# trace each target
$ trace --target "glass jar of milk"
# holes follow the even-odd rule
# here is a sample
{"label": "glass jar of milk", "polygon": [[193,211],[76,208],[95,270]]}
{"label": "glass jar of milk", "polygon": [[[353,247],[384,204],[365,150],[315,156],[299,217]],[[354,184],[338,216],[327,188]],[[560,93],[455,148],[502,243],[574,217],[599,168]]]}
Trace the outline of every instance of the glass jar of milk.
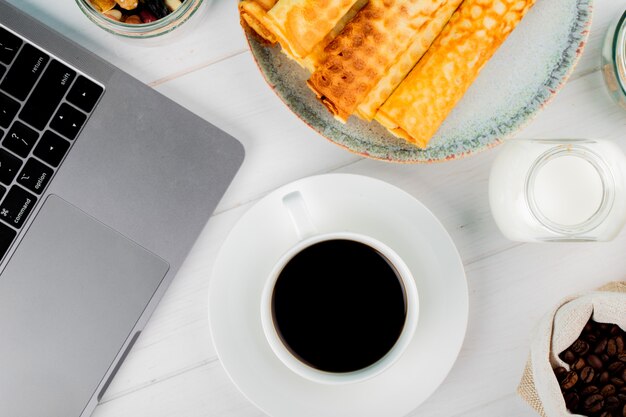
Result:
{"label": "glass jar of milk", "polygon": [[592,241],[609,241],[617,236],[626,222],[626,157],[621,149],[612,142],[597,140],[532,140],[514,139],[505,143],[492,168],[489,193],[492,212],[497,224],[505,236],[514,241],[533,242]]}

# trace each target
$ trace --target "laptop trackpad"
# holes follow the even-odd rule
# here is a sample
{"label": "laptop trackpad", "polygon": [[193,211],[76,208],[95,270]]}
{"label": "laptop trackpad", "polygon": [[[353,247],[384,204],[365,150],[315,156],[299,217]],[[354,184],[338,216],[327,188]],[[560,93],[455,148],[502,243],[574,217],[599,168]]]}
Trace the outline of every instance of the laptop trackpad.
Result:
{"label": "laptop trackpad", "polygon": [[97,221],[58,197],[50,196],[0,277],[0,415],[16,417],[49,416],[75,417],[80,415],[169,268],[166,262]]}

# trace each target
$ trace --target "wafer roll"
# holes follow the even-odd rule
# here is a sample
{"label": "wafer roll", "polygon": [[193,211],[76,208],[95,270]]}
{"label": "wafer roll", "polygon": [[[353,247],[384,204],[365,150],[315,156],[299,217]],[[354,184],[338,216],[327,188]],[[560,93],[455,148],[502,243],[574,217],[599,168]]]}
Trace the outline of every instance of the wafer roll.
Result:
{"label": "wafer roll", "polygon": [[[256,13],[263,8],[258,2],[254,16],[256,27],[251,25],[260,35],[269,40],[275,39],[279,41],[285,52],[297,60],[301,60],[311,53],[314,47],[327,36],[358,0],[278,0],[274,6],[260,19]],[[249,5],[245,5],[244,8],[249,9]]]}
{"label": "wafer roll", "polygon": [[415,40],[423,36],[428,23],[435,17],[438,9],[449,0],[371,0],[345,28],[341,34],[326,47],[327,58],[325,62],[317,69],[308,82],[310,87],[337,118],[344,121],[348,118]]}
{"label": "wafer roll", "polygon": [[404,53],[399,58],[395,64],[391,67],[387,73],[369,93],[362,103],[357,107],[356,114],[361,118],[367,121],[372,121],[378,110],[426,52],[443,29],[463,0],[448,0],[436,13],[433,19],[428,22],[420,33]]}
{"label": "wafer roll", "polygon": [[268,18],[267,13],[276,4],[277,0],[244,0],[239,3],[239,7],[242,23],[244,22],[258,34],[270,43],[276,43],[277,39],[272,30],[271,29],[273,22]]}
{"label": "wafer roll", "polygon": [[312,51],[305,58],[300,61],[301,65],[309,70],[309,71],[314,72],[325,59],[326,55],[325,48],[331,42],[342,32],[345,27],[367,3],[370,0],[358,0],[329,33],[325,36],[323,40],[316,44]]}
{"label": "wafer roll", "polygon": [[420,147],[424,148],[446,118],[478,76],[481,70],[535,2],[535,0],[465,0],[428,51],[407,77],[384,104],[376,115],[376,119],[394,134]]}

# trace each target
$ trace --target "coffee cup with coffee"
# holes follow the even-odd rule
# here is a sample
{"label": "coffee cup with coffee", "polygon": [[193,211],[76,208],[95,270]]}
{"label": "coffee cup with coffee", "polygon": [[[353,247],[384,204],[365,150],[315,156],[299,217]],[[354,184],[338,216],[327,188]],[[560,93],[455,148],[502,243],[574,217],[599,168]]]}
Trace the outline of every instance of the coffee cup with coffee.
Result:
{"label": "coffee cup with coffee", "polygon": [[301,376],[315,382],[327,384],[343,384],[360,382],[375,376],[392,366],[401,356],[413,338],[417,324],[419,311],[418,293],[411,271],[395,251],[375,238],[347,231],[318,233],[310,217],[305,201],[299,192],[293,192],[283,197],[283,203],[293,222],[299,241],[280,258],[267,279],[261,301],[261,320],[266,339],[276,356],[291,370]]}

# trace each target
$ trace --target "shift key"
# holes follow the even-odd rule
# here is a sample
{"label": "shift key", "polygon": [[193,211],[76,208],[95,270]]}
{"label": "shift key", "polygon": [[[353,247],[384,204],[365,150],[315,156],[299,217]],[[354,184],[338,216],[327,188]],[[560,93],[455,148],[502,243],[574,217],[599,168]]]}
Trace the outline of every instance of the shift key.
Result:
{"label": "shift key", "polygon": [[0,205],[0,219],[17,228],[21,228],[35,205],[37,200],[35,196],[19,187],[14,185],[10,190]]}
{"label": "shift key", "polygon": [[19,116],[22,120],[41,131],[45,127],[65,95],[77,73],[56,60],[51,62],[46,70],[26,103]]}

